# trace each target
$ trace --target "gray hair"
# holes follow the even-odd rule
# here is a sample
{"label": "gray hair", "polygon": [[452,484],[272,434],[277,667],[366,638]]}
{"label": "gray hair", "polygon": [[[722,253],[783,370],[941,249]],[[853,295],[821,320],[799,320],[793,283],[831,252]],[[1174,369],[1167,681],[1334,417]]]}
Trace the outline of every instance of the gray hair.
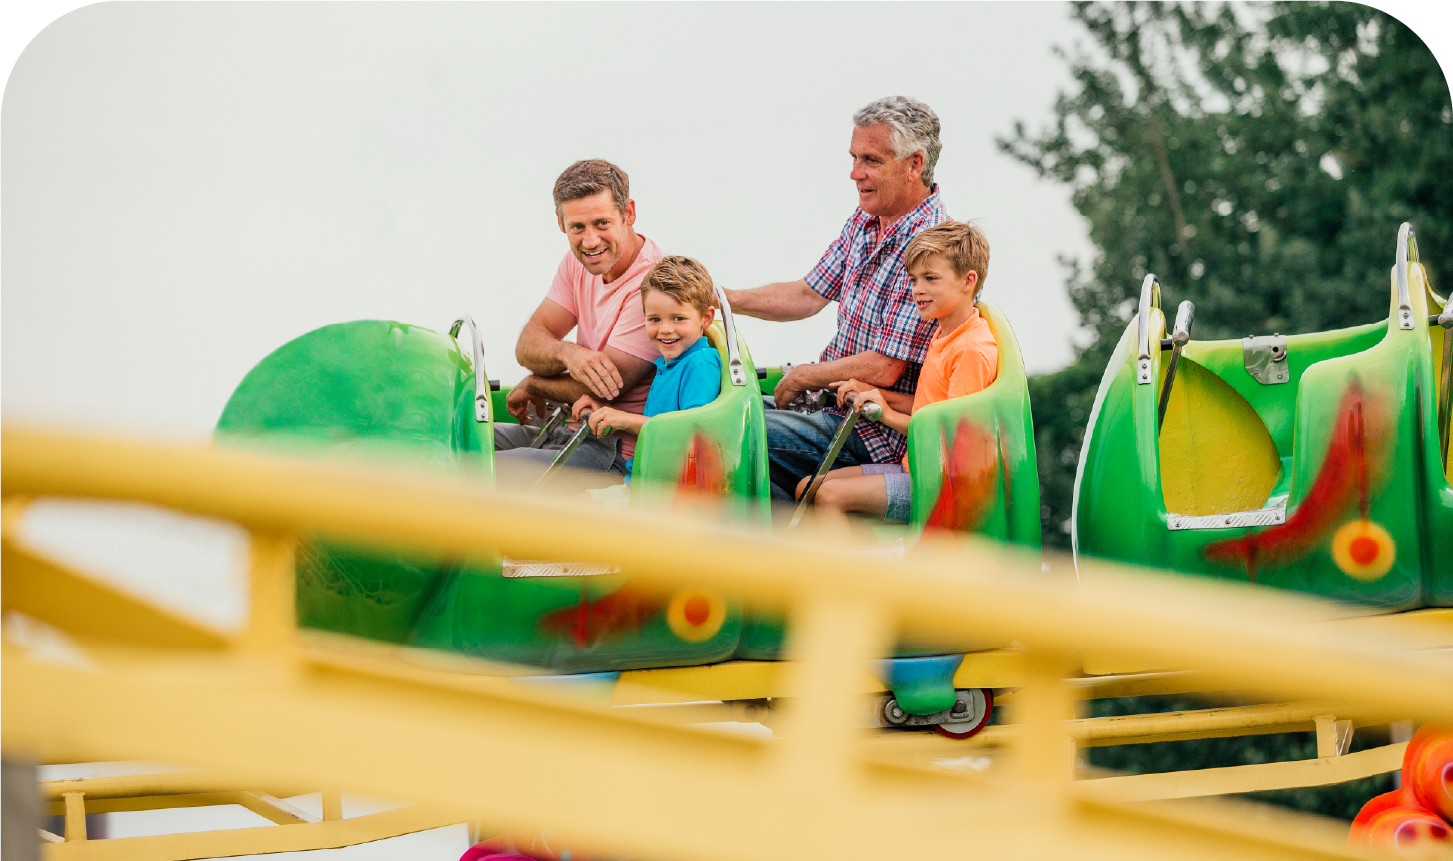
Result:
{"label": "gray hair", "polygon": [[929,106],[915,99],[903,96],[890,96],[875,101],[857,111],[853,117],[854,127],[861,128],[877,125],[888,125],[892,131],[890,141],[895,157],[901,160],[909,157],[915,152],[923,152],[924,162],[921,178],[927,188],[933,187],[933,172],[941,150],[939,118]]}

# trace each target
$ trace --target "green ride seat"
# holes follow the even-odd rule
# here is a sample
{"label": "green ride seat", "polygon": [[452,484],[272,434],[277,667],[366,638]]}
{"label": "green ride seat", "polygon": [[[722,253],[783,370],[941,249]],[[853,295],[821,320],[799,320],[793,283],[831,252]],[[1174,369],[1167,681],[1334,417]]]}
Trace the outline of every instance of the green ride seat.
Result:
{"label": "green ride seat", "polygon": [[980,301],[977,306],[988,323],[999,348],[996,380],[980,392],[931,404],[914,413],[909,426],[908,447],[912,493],[911,524],[918,529],[952,530],[986,536],[1014,544],[1039,547],[1041,539],[1040,495],[1033,428],[1024,362],[1018,341],[1006,317],[995,305]]}
{"label": "green ride seat", "polygon": [[1315,594],[1394,611],[1453,604],[1453,496],[1438,446],[1433,339],[1427,328],[1430,303],[1437,302],[1405,228],[1391,282],[1391,312],[1387,322],[1284,338],[1284,356],[1266,366],[1263,341],[1190,341],[1178,366],[1163,424],[1157,426],[1157,408],[1166,375],[1159,343],[1166,328],[1153,275],[1143,285],[1141,312],[1128,326],[1102,378],[1082,450],[1075,489],[1074,552]]}

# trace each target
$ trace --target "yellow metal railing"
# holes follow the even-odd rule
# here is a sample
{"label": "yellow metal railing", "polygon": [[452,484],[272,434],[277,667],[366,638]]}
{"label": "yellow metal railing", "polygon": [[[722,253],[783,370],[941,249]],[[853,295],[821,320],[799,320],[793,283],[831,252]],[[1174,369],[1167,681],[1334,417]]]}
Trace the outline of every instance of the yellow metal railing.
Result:
{"label": "yellow metal railing", "polygon": [[[1089,593],[1040,574],[1038,562],[993,546],[921,545],[903,561],[865,560],[810,536],[783,538],[651,512],[593,510],[516,494],[484,493],[455,481],[217,450],[146,445],[7,430],[3,436],[4,608],[56,626],[84,651],[86,666],[58,664],[7,642],[4,653],[3,740],[6,752],[52,759],[161,758],[226,771],[229,786],[322,786],[414,801],[431,816],[553,831],[600,852],[688,859],[878,858],[885,855],[989,853],[1010,857],[1350,857],[1337,830],[1290,828],[1216,808],[1130,805],[1123,798],[1173,795],[1073,780],[1074,748],[1099,733],[1073,721],[1078,687],[1065,681],[1077,649],[1103,649],[1198,672],[1208,683],[1311,705],[1265,718],[1292,724],[1329,719],[1453,721],[1453,671],[1393,636],[1352,636],[1311,623],[1339,612],[1325,604],[1282,595],[1104,568]],[[623,567],[642,583],[666,588],[686,579],[788,614],[793,661],[783,667],[787,706],[774,740],[723,735],[651,715],[515,689],[501,677],[463,675],[402,660],[395,649],[296,631],[292,603],[293,547],[301,534],[443,555],[592,560]],[[236,522],[252,532],[250,621],[240,636],[224,636],[44,559],[23,544],[14,525],[27,500],[41,495],[141,501]],[[863,664],[900,634],[1023,644],[1009,760],[987,775],[949,773],[885,757],[881,740],[856,729]],[[125,839],[51,844],[49,857],[201,857],[183,854],[126,854]]]}

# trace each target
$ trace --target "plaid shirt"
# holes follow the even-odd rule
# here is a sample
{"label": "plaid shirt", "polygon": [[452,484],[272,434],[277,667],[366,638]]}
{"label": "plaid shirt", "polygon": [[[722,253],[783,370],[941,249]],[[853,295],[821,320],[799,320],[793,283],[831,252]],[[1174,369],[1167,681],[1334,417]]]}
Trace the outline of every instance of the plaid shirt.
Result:
{"label": "plaid shirt", "polygon": [[[902,256],[913,235],[950,219],[936,186],[920,205],[896,222],[880,240],[880,219],[857,209],[805,280],[809,287],[830,301],[839,301],[837,333],[821,354],[820,361],[826,362],[869,351],[909,362],[891,391],[915,393],[919,374],[936,322],[922,320],[911,297],[910,284]],[[878,423],[860,422],[856,430],[876,463],[900,461],[906,454],[906,437]],[[842,410],[830,409],[835,415],[842,415]]]}

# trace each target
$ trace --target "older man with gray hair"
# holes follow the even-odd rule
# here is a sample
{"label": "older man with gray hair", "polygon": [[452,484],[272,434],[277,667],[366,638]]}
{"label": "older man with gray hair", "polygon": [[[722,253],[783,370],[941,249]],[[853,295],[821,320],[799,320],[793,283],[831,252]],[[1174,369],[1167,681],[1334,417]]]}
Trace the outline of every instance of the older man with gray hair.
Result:
{"label": "older man with gray hair", "polygon": [[[949,219],[932,176],[941,149],[939,120],[929,105],[897,95],[875,101],[856,112],[849,152],[860,204],[816,266],[803,279],[726,293],[735,312],[771,321],[797,321],[816,314],[833,301],[838,301],[838,330],[816,363],[793,366],[774,390],[775,404],[784,407],[806,390],[827,388],[828,384],[853,378],[890,391],[913,393],[935,324],[921,319],[913,302],[902,255],[912,236]],[[767,411],[766,418],[773,498],[791,501],[800,478],[815,471],[844,415],[839,409],[803,414],[779,409]],[[834,468],[901,461],[906,452],[905,436],[874,423],[859,423],[834,463]]]}

